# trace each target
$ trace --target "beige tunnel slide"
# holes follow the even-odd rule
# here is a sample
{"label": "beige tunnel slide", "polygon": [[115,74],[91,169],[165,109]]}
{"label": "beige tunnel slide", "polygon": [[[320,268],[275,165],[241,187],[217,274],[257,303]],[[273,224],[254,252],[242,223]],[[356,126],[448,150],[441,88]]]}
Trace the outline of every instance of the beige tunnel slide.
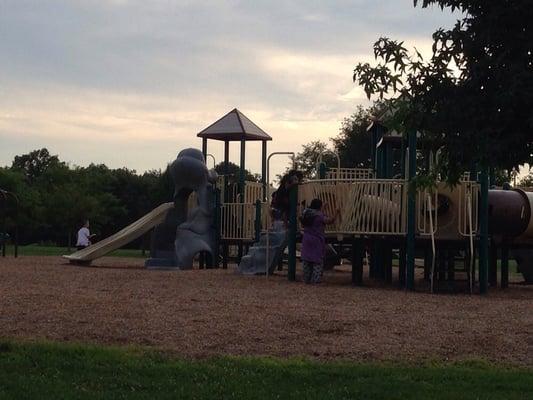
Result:
{"label": "beige tunnel slide", "polygon": [[118,232],[86,248],[69,255],[62,256],[73,263],[86,263],[103,256],[114,250],[118,249],[130,242],[141,236],[157,225],[163,223],[169,211],[174,207],[174,203],[171,202],[162,204],[147,214]]}

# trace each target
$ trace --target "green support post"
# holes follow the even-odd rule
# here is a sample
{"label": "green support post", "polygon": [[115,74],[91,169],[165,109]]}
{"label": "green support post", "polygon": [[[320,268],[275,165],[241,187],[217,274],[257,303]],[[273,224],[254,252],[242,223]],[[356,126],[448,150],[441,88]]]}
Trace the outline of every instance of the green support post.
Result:
{"label": "green support post", "polygon": [[391,143],[386,143],[385,152],[384,162],[384,166],[385,178],[390,180],[393,176],[393,148]]}
{"label": "green support post", "polygon": [[[243,203],[245,202],[245,173],[246,147],[246,143],[245,139],[241,139],[240,152],[240,163],[239,184],[240,202]],[[240,264],[243,254],[243,244],[240,240],[238,247],[238,261]],[[244,230],[244,218],[241,218],[240,231],[243,232]],[[244,215],[244,207],[245,206],[241,205],[241,215]]]}
{"label": "green support post", "polygon": [[503,241],[501,248],[501,288],[507,288],[509,283],[509,248],[507,243]]}
{"label": "green support post", "polygon": [[240,193],[242,197],[240,202],[244,202],[244,196],[245,174],[245,164],[246,156],[245,158],[246,152],[246,142],[243,138],[241,141],[240,150],[240,163],[239,184],[239,193]]}
{"label": "green support post", "polygon": [[405,244],[401,245],[400,244],[399,255],[399,282],[401,287],[405,286],[406,276],[406,248]]}
{"label": "green support post", "polygon": [[447,275],[446,279],[454,284],[455,284],[455,259],[454,255],[453,250],[449,250],[447,257],[447,267],[446,271]]}
{"label": "green support post", "polygon": [[430,279],[431,270],[432,264],[432,256],[433,258],[432,251],[427,246],[424,250],[424,280],[429,281]]}
{"label": "green support post", "polygon": [[[392,283],[392,265],[393,251],[391,242],[383,239],[382,244],[382,266],[381,264],[382,272],[382,279],[387,283]],[[385,179],[391,179],[393,176],[393,147],[391,143],[385,140],[382,145],[385,147],[381,150],[382,156],[381,177]]]}
{"label": "green support post", "polygon": [[228,258],[229,248],[227,243],[223,243],[222,247],[223,255],[222,253],[223,265],[222,269],[227,269],[228,267]]}
{"label": "green support post", "polygon": [[267,157],[267,142],[262,140],[262,176],[261,180],[263,188],[263,197],[262,197],[265,202],[269,201],[268,196],[268,187],[269,183],[266,180]]}
{"label": "green support post", "polygon": [[373,239],[370,243],[369,248],[369,277],[370,279],[374,279],[378,276],[378,258],[377,254],[378,254],[377,250],[378,244],[377,246],[377,242],[374,237]]}
{"label": "green support post", "polygon": [[357,286],[361,286],[363,281],[363,269],[364,247],[364,242],[362,238],[353,238],[352,241],[352,284]]}
{"label": "green support post", "polygon": [[380,179],[384,178],[384,164],[385,160],[383,148],[382,150],[381,146],[376,148],[376,162],[374,166],[376,173],[377,178]]}
{"label": "green support post", "polygon": [[237,264],[240,264],[241,261],[244,253],[244,245],[242,240],[240,240],[238,245],[237,252]]}
{"label": "green support post", "polygon": [[326,176],[327,168],[325,163],[321,162],[319,165],[318,171],[319,179],[326,179]]}
{"label": "green support post", "polygon": [[229,141],[225,140],[227,141],[224,141],[224,166],[223,170],[224,175],[223,182],[224,188],[223,186],[222,201],[228,203],[228,187],[229,163]]}
{"label": "green support post", "polygon": [[406,149],[406,145],[405,140],[403,137],[401,141],[400,158],[400,172],[402,179],[405,179],[405,167]]}
{"label": "green support post", "polygon": [[214,258],[213,263],[214,268],[219,268],[220,249],[221,239],[221,193],[220,189],[216,188],[215,191],[215,216],[214,221],[215,227],[214,225],[215,231],[215,247],[213,257]]}
{"label": "green support post", "polygon": [[373,125],[371,129],[371,158],[372,168],[376,170],[377,153],[376,155],[377,146],[380,140],[382,139],[383,135],[383,130],[384,130],[383,126],[379,123],[373,123]]}
{"label": "green support post", "polygon": [[488,278],[489,284],[492,287],[497,287],[497,277],[498,273],[497,268],[498,253],[498,249],[496,244],[494,240],[490,240],[490,250],[489,255],[490,253],[489,262],[489,274]]}
{"label": "green support post", "polygon": [[438,269],[437,274],[436,273],[437,278],[434,277],[434,280],[439,281],[445,281],[446,276],[446,265],[447,257],[446,259],[447,254],[446,250],[442,250],[444,251],[439,251],[437,254],[436,262],[438,266],[437,269]]}
{"label": "green support post", "polygon": [[475,163],[472,163],[470,167],[470,180],[473,181],[478,181],[478,172],[477,167]]}
{"label": "green support post", "polygon": [[[235,199],[228,199],[229,195],[228,186],[229,180],[228,182],[229,168],[229,141],[225,139],[224,144],[224,173],[223,186],[224,184],[222,195],[222,202],[227,203],[231,201],[235,201]],[[223,269],[227,269],[228,265],[228,256],[229,250],[228,245],[225,241],[222,246]]]}
{"label": "green support post", "polygon": [[415,130],[408,132],[408,142],[409,156],[408,163],[409,169],[408,180],[409,184],[408,191],[407,214],[407,234],[406,275],[406,283],[405,285],[407,290],[414,290],[415,257],[415,240],[416,196],[416,189],[414,185],[414,180],[416,176],[416,148],[417,134]]}
{"label": "green support post", "polygon": [[376,238],[373,243],[374,245],[374,253],[371,259],[371,262],[373,266],[374,273],[374,277],[381,281],[385,281],[385,267],[384,263],[385,261],[385,257],[384,250],[385,252],[384,240],[380,238]]}
{"label": "green support post", "polygon": [[479,227],[480,234],[479,243],[479,280],[480,294],[486,294],[488,291],[488,258],[489,244],[488,221],[488,200],[489,178],[488,169],[485,165],[482,169],[480,179],[481,183],[480,192]]}
{"label": "green support post", "polygon": [[207,164],[207,138],[202,138],[202,151],[204,158],[204,160]]}
{"label": "green support post", "polygon": [[[507,288],[509,283],[509,243],[504,238],[501,245],[501,275],[500,282],[501,288]],[[510,186],[504,186],[504,190],[510,190]]]}
{"label": "green support post", "polygon": [[254,225],[255,231],[255,243],[259,242],[260,238],[262,225],[261,222],[261,202],[258,198],[255,203],[255,227]]}
{"label": "green support post", "polygon": [[384,279],[386,283],[392,283],[392,274],[393,254],[393,250],[391,244],[385,241],[384,246],[385,244],[384,255],[384,260],[383,264],[384,268]]}
{"label": "green support post", "polygon": [[298,186],[292,186],[289,191],[289,202],[290,206],[289,211],[289,218],[288,241],[288,281],[296,281],[296,245],[297,223],[297,214],[298,192]]}
{"label": "green support post", "polygon": [[371,166],[374,171],[376,167],[376,150],[377,142],[376,137],[377,137],[375,128],[373,128],[370,132],[370,136],[371,160]]}

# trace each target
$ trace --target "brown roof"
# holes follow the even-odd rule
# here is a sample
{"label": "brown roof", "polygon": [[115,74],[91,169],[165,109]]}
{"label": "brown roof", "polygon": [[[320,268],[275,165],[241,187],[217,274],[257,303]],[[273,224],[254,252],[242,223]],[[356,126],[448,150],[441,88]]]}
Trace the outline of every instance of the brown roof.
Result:
{"label": "brown roof", "polygon": [[269,135],[260,128],[241,112],[236,108],[231,111],[215,122],[197,134],[197,137],[226,141],[255,140],[268,141],[273,139]]}

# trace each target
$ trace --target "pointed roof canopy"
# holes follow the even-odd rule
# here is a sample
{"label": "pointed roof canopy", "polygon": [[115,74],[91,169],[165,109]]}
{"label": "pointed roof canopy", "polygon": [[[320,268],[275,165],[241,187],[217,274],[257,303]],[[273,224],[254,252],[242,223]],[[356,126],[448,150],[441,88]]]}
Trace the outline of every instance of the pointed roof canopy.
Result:
{"label": "pointed roof canopy", "polygon": [[268,141],[273,139],[241,112],[235,108],[224,116],[197,134],[198,137],[217,140],[228,141],[238,141],[242,140],[259,141]]}

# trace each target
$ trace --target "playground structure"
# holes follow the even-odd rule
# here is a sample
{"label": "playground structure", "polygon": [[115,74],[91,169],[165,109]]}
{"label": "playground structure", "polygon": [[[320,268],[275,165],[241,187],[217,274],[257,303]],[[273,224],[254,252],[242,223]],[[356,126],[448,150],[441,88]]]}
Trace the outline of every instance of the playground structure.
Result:
{"label": "playground structure", "polygon": [[[401,287],[411,290],[415,289],[415,258],[424,260],[424,276],[433,292],[463,281],[468,291],[473,292],[477,286],[481,294],[497,284],[498,258],[501,262],[501,287],[507,287],[509,280],[509,256],[515,257],[527,282],[533,281],[533,265],[529,257],[533,243],[533,194],[520,190],[489,190],[489,174],[487,169],[465,173],[459,184],[452,188],[441,182],[430,188],[415,188],[413,183],[417,173],[417,134],[413,131],[406,135],[390,132],[378,121],[372,122],[368,129],[372,144],[372,168],[343,168],[339,159],[336,167],[328,168],[318,159],[316,179],[305,181],[289,189],[290,209],[287,227],[271,220],[269,201],[271,190],[268,181],[267,142],[272,138],[235,108],[197,135],[202,138],[202,152],[192,149],[182,151],[172,166],[176,189],[173,203],[164,204],[120,232],[84,250],[65,257],[74,262],[89,262],[153,229],[151,257],[146,263],[146,267],[191,268],[193,257],[200,253],[200,267],[228,267],[230,245],[238,249],[235,259],[242,273],[271,274],[282,261],[287,249],[288,279],[295,280],[297,234],[300,229],[296,215],[314,198],[320,198],[326,205],[326,214],[340,208],[341,216],[337,222],[326,229],[327,240],[339,258],[350,259],[352,266],[352,283],[358,285],[363,284],[363,259],[369,260],[369,278],[389,283],[393,283],[393,260],[398,260],[397,279]],[[244,178],[246,144],[247,140],[260,140],[262,144],[262,182],[246,182]],[[207,139],[224,141],[224,175],[217,177],[206,168]],[[241,152],[239,183],[232,186],[228,184],[229,143],[239,140]],[[429,153],[424,156],[428,161],[424,168],[429,171],[438,160],[438,154]],[[184,155],[193,157],[193,164],[181,164],[180,157]]]}

